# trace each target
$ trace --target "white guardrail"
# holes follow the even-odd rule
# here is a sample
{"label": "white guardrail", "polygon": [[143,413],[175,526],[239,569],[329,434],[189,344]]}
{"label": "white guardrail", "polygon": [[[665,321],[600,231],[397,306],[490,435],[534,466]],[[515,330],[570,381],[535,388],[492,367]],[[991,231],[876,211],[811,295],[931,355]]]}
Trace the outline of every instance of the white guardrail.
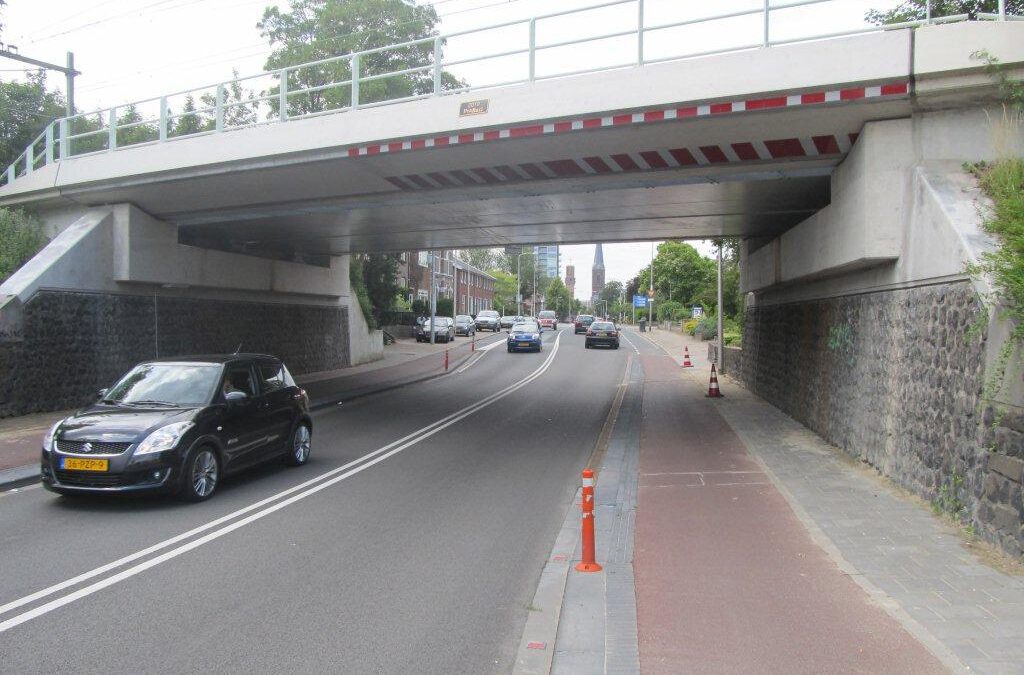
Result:
{"label": "white guardrail", "polygon": [[[423,98],[682,59],[945,22],[967,21],[967,14],[930,18],[931,1],[927,4],[929,18],[917,21],[781,39],[771,39],[773,12],[844,0],[790,0],[786,2],[765,1],[756,8],[652,25],[646,24],[644,0],[610,0],[599,4],[420,39],[301,64],[54,120],[0,176],[0,186],[7,185],[47,164],[74,157],[248,127],[401,102]],[[743,17],[760,17],[760,40],[747,44],[733,45],[715,50],[645,56],[645,39],[664,31]],[[538,74],[537,56],[547,50],[625,38],[635,40],[635,56],[626,62],[579,70]],[[635,26],[620,31],[566,40],[538,43],[538,28],[548,21],[624,5],[634,5]],[[446,68],[501,58],[526,56],[523,78],[474,86],[446,76]],[[443,50],[450,39],[501,31],[519,27],[523,46],[465,59],[445,60]],[[373,57],[390,53],[416,54],[427,64],[396,71],[372,73]],[[983,20],[1020,20],[1024,18],[1005,14],[1004,0],[999,0],[999,13],[977,15]],[[246,98],[241,86],[261,79],[268,80],[266,88]],[[328,78],[341,73],[347,79],[325,81],[314,86],[292,88],[298,80]],[[400,78],[399,95],[393,97],[386,91],[388,82]],[[188,109],[187,103],[198,95],[202,107]],[[384,83],[384,98],[373,88],[376,82]],[[171,104],[185,100],[180,112],[172,112]],[[318,110],[306,112],[316,98]]]}

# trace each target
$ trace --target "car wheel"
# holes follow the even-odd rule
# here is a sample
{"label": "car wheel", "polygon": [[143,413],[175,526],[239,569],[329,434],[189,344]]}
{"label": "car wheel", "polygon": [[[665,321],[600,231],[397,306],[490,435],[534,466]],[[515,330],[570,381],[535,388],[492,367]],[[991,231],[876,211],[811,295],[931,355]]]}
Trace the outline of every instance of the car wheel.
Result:
{"label": "car wheel", "polygon": [[311,451],[311,433],[309,427],[304,423],[300,423],[293,432],[288,451],[284,458],[286,464],[293,466],[299,466],[303,465],[308,461]]}
{"label": "car wheel", "polygon": [[215,451],[210,446],[202,446],[191,451],[184,464],[184,469],[178,496],[184,501],[195,502],[203,501],[211,497],[219,484],[220,472],[220,463]]}

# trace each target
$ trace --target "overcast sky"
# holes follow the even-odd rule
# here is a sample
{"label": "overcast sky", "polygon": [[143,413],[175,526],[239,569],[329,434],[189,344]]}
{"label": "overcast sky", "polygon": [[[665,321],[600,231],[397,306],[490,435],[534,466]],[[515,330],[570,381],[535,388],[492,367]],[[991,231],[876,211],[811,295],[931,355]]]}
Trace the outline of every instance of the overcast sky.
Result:
{"label": "overcast sky", "polygon": [[[94,110],[230,80],[233,67],[243,76],[261,72],[270,49],[256,27],[266,6],[278,5],[284,11],[288,3],[263,0],[9,0],[1,16],[4,29],[0,39],[29,57],[63,65],[68,51],[74,51],[76,68],[83,73],[76,81],[76,105],[83,110]],[[451,33],[597,4],[599,0],[433,0],[441,19],[440,32]],[[649,58],[741,46],[759,41],[761,28],[758,17],[744,17],[648,34],[644,47]],[[772,39],[786,39],[860,28],[866,9],[893,7],[899,0],[836,0],[772,13]],[[631,4],[541,21],[537,25],[538,45],[619,31],[635,26],[635,5]],[[539,74],[624,63],[635,57],[635,38],[617,38],[590,45],[578,45],[541,52],[536,63]],[[760,7],[764,0],[716,0],[712,3],[693,0],[645,0],[645,17],[648,26]],[[453,61],[525,46],[525,25],[449,39],[445,58]],[[476,85],[525,77],[526,58],[518,56],[455,67],[455,74]],[[606,245],[604,252],[607,279],[628,280],[650,259],[650,243]],[[588,297],[594,246],[565,246],[561,263],[577,265],[577,297]],[[23,78],[22,63],[0,59],[0,80]],[[52,87],[63,90],[63,75],[51,74]],[[703,253],[711,255],[711,245],[694,242]]]}

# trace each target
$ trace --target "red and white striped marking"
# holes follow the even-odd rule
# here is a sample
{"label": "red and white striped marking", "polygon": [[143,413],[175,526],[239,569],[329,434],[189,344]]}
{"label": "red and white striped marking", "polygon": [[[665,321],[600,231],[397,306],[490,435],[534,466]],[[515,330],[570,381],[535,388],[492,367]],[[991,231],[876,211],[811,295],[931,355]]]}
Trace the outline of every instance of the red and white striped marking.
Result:
{"label": "red and white striped marking", "polygon": [[910,90],[910,82],[904,81],[865,86],[728,102],[708,103],[596,117],[570,119],[544,123],[535,123],[499,129],[480,131],[467,131],[424,138],[408,139],[351,147],[346,151],[349,157],[360,157],[525,137],[567,133],[589,129],[654,123],[675,120],[796,107],[840,103],[869,99],[906,97]]}
{"label": "red and white striped marking", "polygon": [[858,134],[848,134],[733,143],[726,145],[705,145],[573,158],[531,163],[514,164],[386,177],[387,181],[399,188],[406,191],[487,185],[592,175],[602,175],[785,159],[825,157],[847,154]]}

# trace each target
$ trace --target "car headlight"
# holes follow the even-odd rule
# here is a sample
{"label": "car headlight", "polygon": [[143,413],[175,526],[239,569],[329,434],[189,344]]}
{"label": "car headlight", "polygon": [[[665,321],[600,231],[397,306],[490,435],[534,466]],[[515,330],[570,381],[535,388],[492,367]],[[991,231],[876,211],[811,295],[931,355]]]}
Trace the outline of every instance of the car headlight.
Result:
{"label": "car headlight", "polygon": [[533,340],[534,339],[538,339],[540,338],[540,334],[538,333],[536,333],[532,335]]}
{"label": "car headlight", "polygon": [[64,420],[62,419],[55,423],[46,434],[43,439],[43,450],[48,452],[52,451],[56,439],[56,435],[60,426]]}
{"label": "car headlight", "polygon": [[189,421],[170,424],[160,428],[149,434],[138,447],[134,453],[136,456],[169,450],[174,448],[186,432],[194,426],[194,423]]}

